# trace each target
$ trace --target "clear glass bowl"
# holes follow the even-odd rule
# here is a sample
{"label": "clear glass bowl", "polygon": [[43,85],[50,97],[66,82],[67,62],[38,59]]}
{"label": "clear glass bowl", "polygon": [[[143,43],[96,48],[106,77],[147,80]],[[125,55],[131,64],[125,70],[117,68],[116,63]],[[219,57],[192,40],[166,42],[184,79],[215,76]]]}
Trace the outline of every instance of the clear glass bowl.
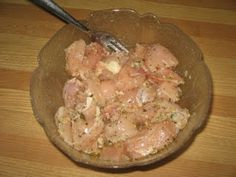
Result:
{"label": "clear glass bowl", "polygon": [[[94,11],[87,20],[89,27],[98,31],[106,31],[112,33],[125,43],[128,48],[133,48],[136,43],[160,43],[169,49],[179,60],[179,64],[176,71],[185,78],[185,83],[182,87],[183,93],[180,105],[189,109],[191,114],[189,122],[184,130],[180,132],[174,142],[161,151],[153,155],[138,160],[128,161],[112,162],[99,160],[98,158],[79,152],[66,144],[58,134],[54,119],[55,113],[59,106],[63,105],[62,93],[62,89],[65,82],[69,77],[65,71],[65,56],[64,49],[68,47],[73,41],[83,38],[87,42],[91,41],[88,36],[72,25],[66,25],[53,36],[40,52],[38,57],[39,65],[32,75],[30,90],[32,107],[35,116],[42,126],[51,142],[74,161],[93,166],[107,168],[125,168],[133,166],[140,166],[159,161],[169,156],[181,148],[189,140],[194,137],[194,133],[203,123],[206,120],[211,102],[212,88],[212,80],[208,68],[204,62],[202,53],[197,45],[185,34],[178,28],[171,24],[164,24],[160,23],[157,17],[151,14],[140,15],[133,10],[127,9],[115,9],[111,10]],[[189,76],[184,77],[187,71]]]}

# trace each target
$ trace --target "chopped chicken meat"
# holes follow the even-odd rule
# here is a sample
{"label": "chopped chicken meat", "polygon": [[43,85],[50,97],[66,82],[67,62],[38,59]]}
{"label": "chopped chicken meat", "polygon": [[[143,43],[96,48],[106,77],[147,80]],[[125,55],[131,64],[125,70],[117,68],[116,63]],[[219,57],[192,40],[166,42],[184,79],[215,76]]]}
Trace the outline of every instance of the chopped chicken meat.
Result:
{"label": "chopped chicken meat", "polygon": [[174,70],[178,63],[177,58],[165,47],[160,44],[145,45],[137,44],[134,50],[128,53],[118,53],[110,52],[97,43],[86,44],[82,39],[72,43],[65,51],[66,55],[66,70],[72,78],[66,81],[63,90],[64,105],[59,108],[55,115],[55,121],[58,128],[58,133],[67,144],[84,153],[98,155],[100,159],[111,161],[117,161],[138,159],[157,152],[169,145],[186,125],[190,116],[189,111],[185,108],[181,108],[176,102],[180,100],[181,92],[180,85],[185,83],[183,78],[177,74]]}

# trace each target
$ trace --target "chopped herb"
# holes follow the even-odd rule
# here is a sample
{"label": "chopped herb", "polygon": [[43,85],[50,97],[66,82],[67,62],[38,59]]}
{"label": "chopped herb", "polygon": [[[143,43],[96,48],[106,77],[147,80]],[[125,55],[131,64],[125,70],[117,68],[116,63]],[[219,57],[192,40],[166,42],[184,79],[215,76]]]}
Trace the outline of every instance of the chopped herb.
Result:
{"label": "chopped herb", "polygon": [[80,113],[80,118],[83,120],[85,120],[85,115],[82,113]]}

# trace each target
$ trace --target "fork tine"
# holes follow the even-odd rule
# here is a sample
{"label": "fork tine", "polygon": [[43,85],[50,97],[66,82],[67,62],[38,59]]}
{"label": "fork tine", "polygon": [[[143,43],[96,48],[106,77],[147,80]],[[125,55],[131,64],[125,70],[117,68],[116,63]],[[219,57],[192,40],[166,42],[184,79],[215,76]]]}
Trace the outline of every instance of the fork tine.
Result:
{"label": "fork tine", "polygon": [[111,38],[110,42],[112,45],[117,51],[118,52],[119,50],[119,52],[123,51],[127,53],[129,52],[128,49],[125,49],[127,48],[123,46],[125,45],[121,44],[121,42],[116,39],[112,38]]}
{"label": "fork tine", "polygon": [[104,32],[94,32],[89,35],[91,35],[91,39],[100,43],[105,47],[110,49],[116,52],[124,52],[128,53],[129,52],[127,48],[117,39],[108,33]]}

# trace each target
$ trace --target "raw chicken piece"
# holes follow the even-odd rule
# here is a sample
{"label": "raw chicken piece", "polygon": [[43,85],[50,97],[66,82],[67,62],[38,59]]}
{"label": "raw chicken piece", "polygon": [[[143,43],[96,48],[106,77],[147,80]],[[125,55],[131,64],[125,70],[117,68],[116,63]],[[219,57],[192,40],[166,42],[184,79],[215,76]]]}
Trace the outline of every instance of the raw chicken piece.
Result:
{"label": "raw chicken piece", "polygon": [[116,74],[118,74],[122,66],[124,65],[128,58],[127,55],[126,55],[122,53],[112,53],[106,57],[101,61],[97,63],[96,67],[96,71],[95,72],[97,77],[101,80],[108,80],[115,79]]}
{"label": "raw chicken piece", "polygon": [[126,139],[131,137],[137,134],[138,130],[137,132],[136,126],[133,123],[128,120],[123,118],[124,119],[117,120],[119,121],[112,122],[106,125],[104,132],[104,136],[106,140],[107,141],[113,143],[117,143],[117,142],[126,140]]}
{"label": "raw chicken piece", "polygon": [[151,82],[157,83],[157,84],[164,81],[169,82],[170,82],[175,86],[177,86],[181,84],[184,84],[184,82],[182,78],[175,72],[172,70],[168,68],[161,68],[163,69],[158,69],[156,73],[146,72],[146,74],[148,78]]}
{"label": "raw chicken piece", "polygon": [[106,100],[105,99],[103,96],[103,95],[100,88],[100,82],[97,78],[92,76],[93,77],[88,78],[86,81],[87,87],[88,85],[87,89],[93,96],[96,102],[99,106],[104,105]]}
{"label": "raw chicken piece", "polygon": [[103,97],[106,101],[106,102],[111,101],[112,101],[115,96],[116,92],[115,83],[113,80],[105,80],[107,81],[102,81],[100,84],[100,90]]}
{"label": "raw chicken piece", "polygon": [[111,55],[107,57],[103,60],[104,65],[106,68],[108,70],[114,74],[120,73],[119,72],[121,68],[121,61],[118,59],[122,56],[119,57],[118,53],[117,55],[113,54],[114,55]]}
{"label": "raw chicken piece", "polygon": [[180,91],[175,85],[170,82],[163,82],[159,84],[157,91],[157,96],[160,98],[166,99],[168,100],[172,100],[170,101],[175,102],[179,100],[180,92]]}
{"label": "raw chicken piece", "polygon": [[74,78],[73,78],[69,80],[65,83],[63,90],[63,96],[64,102],[66,107],[70,108],[74,108],[76,104],[80,102],[84,102],[85,101],[85,97],[83,93],[84,89],[82,86],[82,84],[78,79]]}
{"label": "raw chicken piece", "polygon": [[129,90],[124,93],[123,94],[119,96],[119,100],[122,104],[121,106],[125,108],[132,107],[130,108],[138,106],[137,98],[138,90],[139,89],[131,89],[133,90]]}
{"label": "raw chicken piece", "polygon": [[76,41],[73,43],[65,50],[66,54],[66,69],[72,76],[76,76],[80,75],[81,78],[84,79],[87,77],[88,73],[91,73],[91,69],[95,69],[96,65],[103,57],[107,55],[107,53],[100,44],[96,43],[92,43],[86,46],[86,44],[84,40],[78,40],[80,41]]}
{"label": "raw chicken piece", "polygon": [[69,60],[73,58],[74,59],[76,59],[81,62],[83,61],[83,59],[85,51],[86,45],[85,41],[81,39],[81,40],[76,41],[71,44],[66,50],[65,48],[66,58],[68,60]]}
{"label": "raw chicken piece", "polygon": [[98,105],[103,105],[108,101],[112,101],[112,100],[115,95],[116,87],[115,89],[115,84],[113,80],[109,80],[101,81],[101,83],[98,79],[94,78],[94,79],[92,78],[87,80],[88,86],[88,91],[89,89],[94,98]]}
{"label": "raw chicken piece", "polygon": [[71,120],[69,115],[69,111],[68,109],[64,107],[60,107],[57,111],[55,115],[55,119],[57,127],[58,127],[58,131],[60,135],[64,140],[64,141],[70,145],[72,145],[72,137]]}
{"label": "raw chicken piece", "polygon": [[153,101],[156,97],[156,88],[155,90],[154,86],[146,84],[142,86],[138,91],[137,96],[137,100],[138,104],[142,106],[143,104]]}
{"label": "raw chicken piece", "polygon": [[168,49],[163,46],[158,44],[151,45],[153,46],[148,47],[146,54],[144,58],[145,60],[145,64],[148,69],[152,72],[154,72],[158,70],[160,68],[167,68],[174,67],[178,64],[178,60],[176,58]]}
{"label": "raw chicken piece", "polygon": [[138,87],[142,85],[145,79],[145,76],[140,73],[136,70],[130,66],[129,65],[125,65],[120,71],[118,75],[117,82],[117,89],[123,91],[125,91],[133,89]]}
{"label": "raw chicken piece", "polygon": [[72,76],[76,76],[79,75],[79,70],[81,69],[82,65],[81,66],[84,56],[86,44],[84,40],[79,40],[74,42],[66,49],[65,48],[66,60],[66,69]]}
{"label": "raw chicken piece", "polygon": [[184,84],[184,82],[182,78],[175,72],[172,70],[168,68],[163,68],[165,69],[160,69],[157,71],[157,75],[158,75],[165,81],[166,81],[170,82],[176,86],[181,85],[179,84]]}
{"label": "raw chicken piece", "polygon": [[113,121],[118,121],[116,120],[120,119],[120,115],[119,108],[120,103],[116,102],[113,102],[109,104],[104,107],[102,111],[102,115],[104,119],[104,120],[112,122]]}
{"label": "raw chicken piece", "polygon": [[133,137],[129,139],[125,142],[125,148],[129,157],[133,159],[138,159],[148,155],[154,153],[163,148],[167,145],[176,137],[177,133],[175,125],[172,121],[164,121],[153,125],[150,129],[145,130],[141,132],[136,136]]}
{"label": "raw chicken piece", "polygon": [[97,63],[107,54],[103,47],[99,44],[95,42],[93,43],[92,43],[86,46],[85,51],[85,56],[83,62],[84,65],[91,69],[94,69],[95,68]]}
{"label": "raw chicken piece", "polygon": [[99,153],[98,139],[103,131],[104,127],[104,123],[103,123],[102,119],[98,118],[91,122],[87,122],[83,120],[79,119],[74,122],[73,123],[73,144],[76,149],[90,154],[93,153],[97,154],[98,153]]}
{"label": "raw chicken piece", "polygon": [[134,123],[137,127],[138,129],[142,129],[144,128],[151,123],[156,116],[158,112],[158,107],[156,103],[154,102],[150,102],[145,104],[141,107],[136,107],[136,109],[133,108],[132,110],[128,109],[129,110],[125,109],[125,111],[127,111],[125,115],[126,115],[127,119],[128,119]]}
{"label": "raw chicken piece", "polygon": [[92,97],[87,97],[86,99],[86,103],[85,108],[81,110],[82,114],[83,114],[86,121],[89,122],[94,120],[96,115],[96,110],[97,112],[96,108],[96,104]]}
{"label": "raw chicken piece", "polygon": [[190,116],[190,114],[188,110],[180,107],[178,104],[174,103],[172,103],[164,99],[162,100],[160,100],[157,102],[159,109],[158,109],[156,117],[159,118],[163,119],[163,118],[172,120],[176,123],[176,127],[179,129],[183,129],[185,127]]}
{"label": "raw chicken piece", "polygon": [[179,131],[185,127],[190,116],[188,110],[181,107],[174,102],[179,101],[180,91],[179,85],[184,83],[183,79],[172,69],[179,63],[174,55],[166,48],[159,44],[145,45],[137,44],[135,50],[128,53],[130,54],[109,52],[98,43],[92,43],[87,46],[83,40],[75,41],[75,42],[65,50],[66,54],[66,69],[71,76],[76,77],[68,80],[65,84],[63,91],[63,95],[65,106],[58,109],[55,119],[59,134],[64,140],[64,141],[78,150],[88,154],[93,154],[100,155],[99,159],[117,162],[130,159],[138,159],[157,152],[173,141]]}
{"label": "raw chicken piece", "polygon": [[106,80],[110,80],[115,78],[115,75],[109,70],[108,69],[105,64],[105,63],[101,61],[97,63],[96,67],[95,74],[101,81]]}

